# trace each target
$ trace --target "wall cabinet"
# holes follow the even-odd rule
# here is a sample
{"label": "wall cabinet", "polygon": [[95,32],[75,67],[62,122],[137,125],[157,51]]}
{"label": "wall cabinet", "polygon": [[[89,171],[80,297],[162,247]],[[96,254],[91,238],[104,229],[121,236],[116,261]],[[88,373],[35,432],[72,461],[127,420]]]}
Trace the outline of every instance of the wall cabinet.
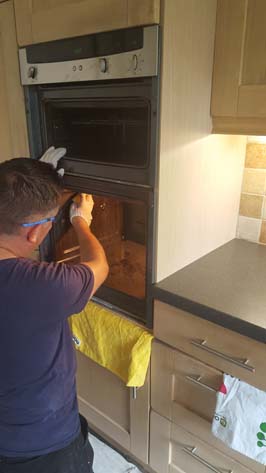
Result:
{"label": "wall cabinet", "polygon": [[28,147],[25,109],[23,93],[20,83],[19,68],[17,50],[15,23],[13,4],[10,0],[0,4],[0,162],[14,157],[28,156]]}
{"label": "wall cabinet", "polygon": [[48,0],[44,2],[43,0],[14,0],[15,6],[18,41],[20,46],[59,39],[69,37],[74,37],[96,32],[124,28],[137,25],[159,23],[159,18],[160,0]]}
{"label": "wall cabinet", "polygon": [[90,426],[98,431],[101,435],[105,436],[116,444],[129,452],[142,462],[148,464],[149,419],[150,399],[150,390],[149,375],[148,373],[145,385],[137,390],[136,398],[134,400],[132,388],[127,388],[120,379],[85,356],[81,353],[77,353],[78,370],[77,371],[77,387],[79,403],[81,412],[88,420]]}
{"label": "wall cabinet", "polygon": [[213,132],[243,134],[266,134],[266,70],[265,66],[266,44],[266,2],[262,0],[218,0],[215,49],[211,111],[213,119]]}

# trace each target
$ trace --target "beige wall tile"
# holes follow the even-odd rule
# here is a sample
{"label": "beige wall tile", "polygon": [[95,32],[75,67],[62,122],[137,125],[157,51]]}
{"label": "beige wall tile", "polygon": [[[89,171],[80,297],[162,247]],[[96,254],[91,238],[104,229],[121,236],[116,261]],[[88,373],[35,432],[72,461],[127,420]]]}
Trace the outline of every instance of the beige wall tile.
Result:
{"label": "beige wall tile", "polygon": [[266,177],[266,171],[262,170],[245,169],[244,171],[242,187],[242,192],[247,193],[264,194]]}
{"label": "beige wall tile", "polygon": [[259,242],[262,243],[266,244],[266,220],[263,220],[262,222],[260,234]]}
{"label": "beige wall tile", "polygon": [[246,156],[245,167],[248,168],[257,168],[266,169],[266,145],[264,144],[250,143],[247,144],[246,152]]}
{"label": "beige wall tile", "polygon": [[241,196],[240,204],[240,208],[239,212],[241,216],[243,216],[255,218],[261,218],[263,201],[263,196],[255,195],[251,195],[242,193]]}

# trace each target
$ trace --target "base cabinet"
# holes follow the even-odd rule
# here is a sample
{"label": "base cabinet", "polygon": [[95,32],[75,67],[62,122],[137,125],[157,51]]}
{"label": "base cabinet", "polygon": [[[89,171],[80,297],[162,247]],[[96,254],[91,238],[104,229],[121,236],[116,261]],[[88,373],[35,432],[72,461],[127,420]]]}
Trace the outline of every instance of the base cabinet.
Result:
{"label": "base cabinet", "polygon": [[80,36],[92,33],[130,27],[132,26],[159,23],[160,0],[45,0],[14,0],[15,5],[18,41],[20,46],[70,37]]}
{"label": "base cabinet", "polygon": [[77,362],[78,366],[77,375],[77,388],[80,411],[88,420],[90,426],[104,436],[113,441],[119,446],[126,450],[143,463],[148,463],[149,416],[150,403],[149,400],[150,395],[149,388],[149,375],[148,373],[145,385],[141,388],[137,389],[136,398],[133,397],[133,388],[127,388],[121,380],[110,372],[100,366],[81,353],[77,353]]}

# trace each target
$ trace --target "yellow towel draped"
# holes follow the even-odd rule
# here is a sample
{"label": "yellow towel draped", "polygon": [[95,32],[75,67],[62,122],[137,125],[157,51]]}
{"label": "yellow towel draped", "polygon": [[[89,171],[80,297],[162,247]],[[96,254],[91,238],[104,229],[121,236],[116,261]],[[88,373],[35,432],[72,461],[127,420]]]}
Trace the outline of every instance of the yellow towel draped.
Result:
{"label": "yellow towel draped", "polygon": [[153,337],[151,334],[138,325],[90,301],[81,313],[74,315],[69,319],[75,345],[77,349],[102,366],[106,368],[115,374],[123,380],[128,387],[139,387],[144,384],[150,358],[151,350],[151,344]]}

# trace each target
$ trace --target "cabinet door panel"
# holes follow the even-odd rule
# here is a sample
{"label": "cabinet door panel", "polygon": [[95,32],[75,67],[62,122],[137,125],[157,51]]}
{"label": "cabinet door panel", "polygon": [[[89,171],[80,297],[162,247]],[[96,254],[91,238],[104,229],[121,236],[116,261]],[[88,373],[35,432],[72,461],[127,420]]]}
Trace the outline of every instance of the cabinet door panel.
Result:
{"label": "cabinet door panel", "polygon": [[48,41],[68,37],[73,37],[101,31],[123,28],[127,26],[127,0],[51,0],[47,1],[35,0],[15,0],[15,6],[17,27],[18,41],[21,46],[29,44]]}
{"label": "cabinet door panel", "polygon": [[0,4],[0,160],[3,161],[15,157],[28,156],[28,150],[27,133],[24,98],[22,88],[20,84],[19,68],[17,50],[15,22],[13,7],[12,2],[7,1]]}
{"label": "cabinet door panel", "polygon": [[213,77],[211,110],[212,116],[224,116],[237,117],[237,112],[238,96],[239,76],[241,64],[241,55],[243,40],[243,32],[245,17],[245,10],[246,0],[218,0],[217,9],[216,37],[215,42],[214,67]]}
{"label": "cabinet door panel", "polygon": [[264,0],[249,0],[247,6],[246,14],[245,31],[243,58],[243,64],[241,82],[242,85],[259,84],[266,84],[266,35],[265,31],[266,17],[266,5]]}
{"label": "cabinet door panel", "polygon": [[90,359],[79,352],[77,354],[77,387],[80,410],[87,419],[92,427],[99,431],[102,435],[107,437],[123,447],[144,463],[148,463],[149,414],[149,373],[144,386],[137,390],[137,397],[133,400],[132,389],[127,387],[119,378]]}
{"label": "cabinet door panel", "polygon": [[266,54],[266,4],[265,0],[218,0],[213,80],[211,113],[213,117],[213,132],[252,134],[266,134],[266,66],[265,62]]}

